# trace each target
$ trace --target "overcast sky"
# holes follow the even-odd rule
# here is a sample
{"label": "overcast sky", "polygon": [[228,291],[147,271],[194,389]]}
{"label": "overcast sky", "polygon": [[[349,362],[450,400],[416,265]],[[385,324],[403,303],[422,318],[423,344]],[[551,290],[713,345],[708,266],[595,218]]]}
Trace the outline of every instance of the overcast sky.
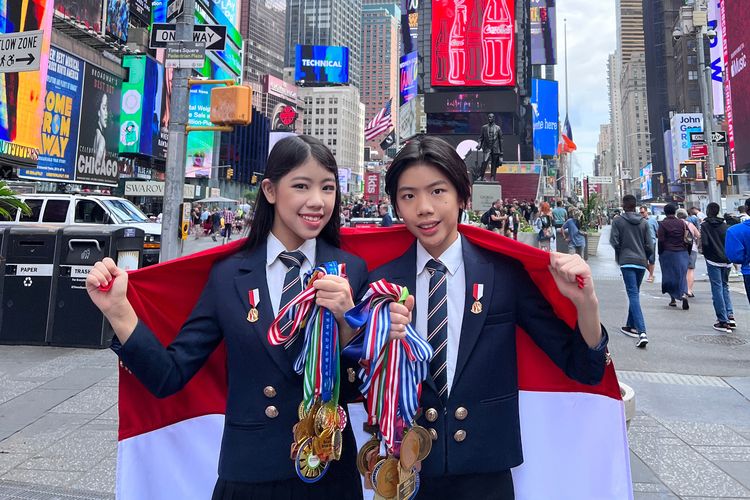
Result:
{"label": "overcast sky", "polygon": [[616,27],[615,2],[611,0],[557,0],[558,42],[558,64],[555,75],[560,83],[560,119],[563,124],[565,115],[564,36],[564,19],[567,18],[569,105],[568,112],[574,138],[578,148],[574,156],[574,176],[580,176],[579,168],[590,174],[593,168],[593,161],[596,151],[600,126],[609,122],[607,75],[607,56],[616,49]]}

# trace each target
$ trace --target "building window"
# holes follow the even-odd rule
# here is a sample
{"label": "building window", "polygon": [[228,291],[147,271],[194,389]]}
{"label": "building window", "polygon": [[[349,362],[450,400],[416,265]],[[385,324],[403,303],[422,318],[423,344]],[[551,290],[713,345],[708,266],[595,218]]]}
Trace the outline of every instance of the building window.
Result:
{"label": "building window", "polygon": [[693,81],[697,80],[698,78],[698,72],[696,71],[688,71],[688,80]]}

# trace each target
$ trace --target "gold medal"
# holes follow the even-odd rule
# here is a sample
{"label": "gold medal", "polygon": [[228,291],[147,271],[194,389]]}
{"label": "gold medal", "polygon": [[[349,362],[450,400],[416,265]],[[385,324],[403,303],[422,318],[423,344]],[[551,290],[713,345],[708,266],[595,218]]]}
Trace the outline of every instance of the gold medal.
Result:
{"label": "gold medal", "polygon": [[251,323],[253,323],[257,322],[259,318],[259,314],[257,309],[255,308],[251,308],[248,313],[247,317],[247,321]]}
{"label": "gold medal", "polygon": [[418,454],[417,461],[423,461],[429,454],[431,450],[432,444],[432,440],[429,432],[423,427],[418,425],[414,425],[409,431],[410,434],[413,433],[419,438],[419,449]]}
{"label": "gold medal", "polygon": [[296,467],[299,477],[308,482],[314,481],[325,473],[330,463],[322,460],[314,453],[313,446],[313,438],[309,438],[301,444],[298,450],[296,458]]}
{"label": "gold medal", "polygon": [[400,449],[400,457],[399,459],[402,470],[403,469],[409,472],[418,460],[420,449],[420,439],[417,433],[407,431],[403,438]]}
{"label": "gold medal", "polygon": [[370,440],[365,443],[360,449],[357,455],[356,461],[357,467],[359,471],[362,476],[367,476],[371,470],[368,464],[368,456],[371,450],[376,450],[380,447],[380,442],[373,436]]}
{"label": "gold medal", "polygon": [[477,301],[475,301],[472,306],[471,308],[471,312],[475,314],[480,314],[482,311],[482,306],[481,302]]}
{"label": "gold medal", "polygon": [[399,479],[398,490],[396,498],[398,500],[411,500],[418,490],[419,484],[418,474],[414,468],[406,470],[402,468],[399,471]]}
{"label": "gold medal", "polygon": [[319,436],[321,436],[325,430],[339,427],[339,415],[338,408],[329,404],[320,407],[316,413],[314,419],[314,427],[315,433]]}
{"label": "gold medal", "polygon": [[388,458],[378,463],[375,468],[372,474],[372,481],[377,494],[387,499],[395,497],[398,491],[399,479],[399,463],[397,459],[393,458]]}
{"label": "gold medal", "polygon": [[332,450],[331,459],[336,460],[340,460],[342,454],[343,446],[343,434],[340,429],[336,428],[333,432],[330,439],[331,445]]}

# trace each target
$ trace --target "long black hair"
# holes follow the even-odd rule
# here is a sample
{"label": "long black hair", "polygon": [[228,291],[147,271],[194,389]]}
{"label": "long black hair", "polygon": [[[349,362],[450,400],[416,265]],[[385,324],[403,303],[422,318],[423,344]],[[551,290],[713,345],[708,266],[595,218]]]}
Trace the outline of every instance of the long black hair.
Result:
{"label": "long black hair", "polygon": [[[398,181],[402,173],[411,166],[422,163],[433,166],[446,176],[457,192],[458,200],[466,206],[471,195],[471,184],[465,163],[451,145],[442,139],[428,136],[424,136],[407,142],[394,159],[386,174],[385,183],[385,189],[392,202],[395,211],[398,212]],[[458,221],[461,217],[462,210],[458,211]]]}
{"label": "long black hair", "polygon": [[[305,135],[286,137],[275,144],[268,158],[264,178],[275,184],[293,170],[312,158],[332,174],[336,180],[336,197],[331,217],[321,232],[319,236],[333,246],[340,247],[340,214],[341,196],[339,187],[337,163],[335,158],[329,149],[318,139]],[[267,199],[261,187],[258,192],[252,224],[245,248],[251,250],[266,240],[273,226],[275,214],[274,206]]]}

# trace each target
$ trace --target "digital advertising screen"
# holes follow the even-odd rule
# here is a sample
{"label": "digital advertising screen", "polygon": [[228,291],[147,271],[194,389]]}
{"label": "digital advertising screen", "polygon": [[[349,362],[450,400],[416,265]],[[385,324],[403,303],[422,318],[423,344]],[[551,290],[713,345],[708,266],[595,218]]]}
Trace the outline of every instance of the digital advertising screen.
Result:
{"label": "digital advertising screen", "polygon": [[83,88],[83,73],[85,64],[82,60],[55,47],[50,48],[43,116],[41,123],[42,146],[38,157],[38,169],[19,169],[19,177],[46,181],[71,182],[75,180],[75,162],[76,158],[82,94]]}
{"label": "digital advertising screen", "polygon": [[534,148],[543,157],[556,155],[559,138],[558,132],[559,114],[558,94],[559,90],[557,81],[538,79],[532,79],[532,91],[531,104],[533,115],[533,140]]}
{"label": "digital advertising screen", "polygon": [[150,24],[151,11],[150,2],[147,0],[130,0],[130,8],[129,6],[131,20],[137,21],[137,25],[142,26],[146,26]]}
{"label": "digital advertising screen", "polygon": [[673,163],[672,168],[673,175],[672,179],[679,179],[679,174],[680,164],[690,159],[690,149],[693,144],[690,138],[690,132],[703,132],[703,115],[699,113],[684,113],[674,115],[671,120],[672,152],[672,159]]}
{"label": "digital advertising screen", "polygon": [[415,51],[400,57],[400,104],[402,106],[414,98],[418,92],[418,53]]}
{"label": "digital advertising screen", "polygon": [[514,86],[516,79],[515,54],[515,0],[433,0],[432,5],[432,43],[431,80],[432,86]]}
{"label": "digital advertising screen", "polygon": [[330,46],[296,45],[295,80],[299,82],[303,81],[307,84],[344,84],[349,82],[349,48],[341,46]]}
{"label": "digital advertising screen", "polygon": [[732,170],[746,171],[750,169],[750,143],[747,139],[750,135],[750,68],[747,63],[750,53],[750,3],[742,1],[723,1],[722,20],[725,36],[724,54],[727,65],[728,84],[725,88],[727,105],[726,113],[729,130],[729,141],[730,155],[732,162]]}
{"label": "digital advertising screen", "polygon": [[165,70],[163,66],[154,59],[144,55],[123,57],[123,66],[129,70],[129,80],[122,82],[122,103],[120,113],[119,152],[124,155],[133,154],[165,159],[168,139],[168,124],[163,123],[162,116],[164,101],[164,86]]}
{"label": "digital advertising screen", "polygon": [[531,64],[536,65],[553,65],[557,63],[556,44],[556,0],[531,0],[530,11],[531,55]]}
{"label": "digital advertising screen", "polygon": [[122,42],[127,41],[128,31],[128,27],[130,12],[128,0],[107,0],[107,8],[106,33],[111,36]]}
{"label": "digital advertising screen", "polygon": [[119,118],[121,99],[121,82],[120,78],[90,64],[86,64],[84,72],[84,87],[81,108],[82,119],[79,128],[78,152],[76,160],[76,182],[113,186],[117,185],[119,172]]}
{"label": "digital advertising screen", "polygon": [[40,70],[14,73],[0,73],[0,157],[21,165],[25,165],[31,168],[36,166],[41,145],[40,125],[43,117],[44,97],[52,28],[53,4],[52,0],[11,0],[0,3],[0,33],[13,33],[43,30],[40,64]]}
{"label": "digital advertising screen", "polygon": [[102,33],[102,12],[103,0],[55,0],[55,10],[73,19],[98,33]]}
{"label": "digital advertising screen", "polygon": [[641,181],[641,199],[653,199],[653,187],[652,178],[653,168],[651,162],[641,169],[640,175]]}

